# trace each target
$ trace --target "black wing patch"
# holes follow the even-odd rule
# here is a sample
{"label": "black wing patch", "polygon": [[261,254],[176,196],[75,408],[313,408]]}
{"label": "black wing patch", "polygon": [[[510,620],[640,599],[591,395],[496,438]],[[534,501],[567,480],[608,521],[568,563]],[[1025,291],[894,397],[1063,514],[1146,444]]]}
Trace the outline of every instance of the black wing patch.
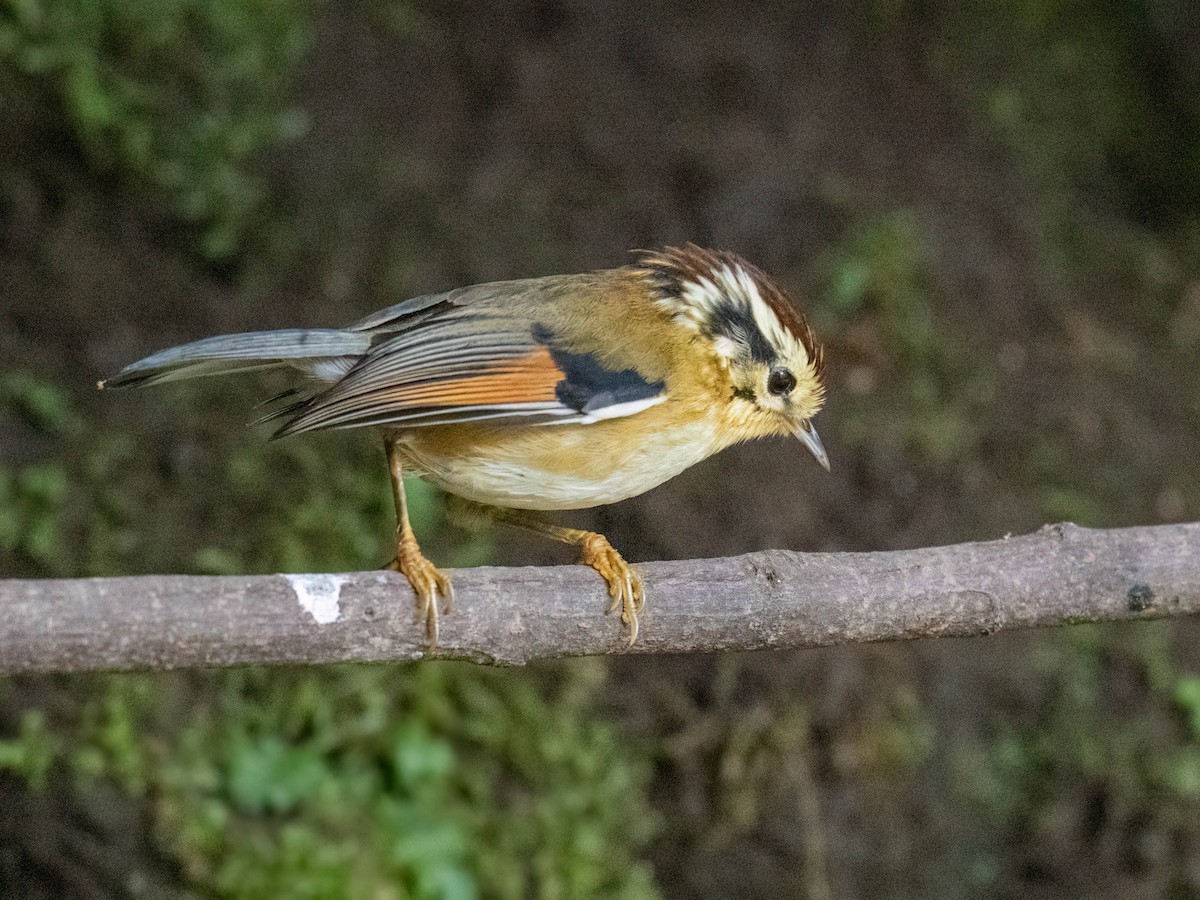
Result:
{"label": "black wing patch", "polygon": [[554,362],[564,376],[555,387],[555,395],[559,402],[585,416],[603,417],[604,410],[639,401],[650,401],[664,394],[665,385],[662,381],[650,382],[633,369],[614,371],[605,367],[591,354],[570,352],[557,346],[553,333],[545,326],[535,325],[532,331],[534,339],[548,348]]}

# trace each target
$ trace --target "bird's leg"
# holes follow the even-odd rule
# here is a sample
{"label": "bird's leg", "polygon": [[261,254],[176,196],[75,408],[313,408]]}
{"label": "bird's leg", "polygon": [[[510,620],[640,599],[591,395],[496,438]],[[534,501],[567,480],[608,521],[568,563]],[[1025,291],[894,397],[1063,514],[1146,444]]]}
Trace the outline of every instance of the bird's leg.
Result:
{"label": "bird's leg", "polygon": [[437,568],[422,554],[409,520],[402,471],[402,461],[396,441],[389,436],[385,442],[397,519],[397,542],[396,557],[385,567],[402,574],[408,579],[416,595],[418,615],[425,620],[429,651],[437,647],[439,632],[438,596],[442,597],[444,614],[449,612],[453,602],[453,588],[449,577]]}
{"label": "bird's leg", "polygon": [[579,562],[597,570],[606,581],[611,602],[607,612],[611,614],[619,610],[622,623],[629,627],[628,647],[632,647],[637,640],[639,629],[639,615],[646,599],[642,578],[634,568],[630,566],[604,536],[599,533],[559,526],[546,522],[530,511],[489,506],[454,498],[455,502],[451,509],[461,519],[483,517],[502,524],[536,533],[557,541],[578,546],[580,555]]}

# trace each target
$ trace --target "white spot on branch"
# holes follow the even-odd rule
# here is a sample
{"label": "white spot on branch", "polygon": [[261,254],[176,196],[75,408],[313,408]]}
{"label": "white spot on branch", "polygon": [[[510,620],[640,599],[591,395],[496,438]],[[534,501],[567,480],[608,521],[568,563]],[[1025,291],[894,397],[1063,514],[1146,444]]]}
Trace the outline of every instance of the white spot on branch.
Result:
{"label": "white spot on branch", "polygon": [[340,595],[342,586],[351,580],[348,576],[328,574],[285,574],[281,576],[287,580],[295,593],[301,607],[310,614],[318,624],[330,624],[340,619]]}

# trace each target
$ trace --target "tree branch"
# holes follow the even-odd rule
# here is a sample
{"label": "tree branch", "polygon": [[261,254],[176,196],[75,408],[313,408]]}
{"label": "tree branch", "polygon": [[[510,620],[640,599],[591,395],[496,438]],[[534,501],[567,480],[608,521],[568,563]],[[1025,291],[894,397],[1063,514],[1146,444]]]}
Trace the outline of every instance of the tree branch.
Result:
{"label": "tree branch", "polygon": [[[649,598],[635,652],[651,653],[808,647],[922,637],[981,635],[1034,626],[1171,616],[1200,612],[1200,523],[1094,531],[1067,524],[1048,526],[1034,534],[990,542],[896,552],[813,554],[771,550],[733,558],[650,563],[642,566]],[[349,574],[233,577],[155,576],[102,579],[0,581],[0,673],[419,659],[427,655],[408,583],[394,572]],[[583,566],[544,568],[480,568],[455,571],[457,607],[443,619],[438,656],[514,665],[545,658],[621,651],[626,639],[617,619],[601,615],[609,602],[600,577]]]}

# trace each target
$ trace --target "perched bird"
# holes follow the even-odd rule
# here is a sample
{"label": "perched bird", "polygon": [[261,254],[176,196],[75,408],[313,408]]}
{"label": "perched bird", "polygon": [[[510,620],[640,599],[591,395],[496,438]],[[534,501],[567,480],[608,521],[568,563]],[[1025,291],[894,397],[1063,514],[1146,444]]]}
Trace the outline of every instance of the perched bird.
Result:
{"label": "perched bird", "polygon": [[343,329],[290,329],[212,337],[162,351],[128,366],[100,387],[147,385],[197,376],[291,365],[311,378],[289,404],[266,418],[284,421],[276,437],[329,428],[376,426],[383,431],[398,519],[396,555],[389,567],[408,577],[432,646],[438,639],[439,600],[447,612],[453,595],[450,579],[423,556],[409,521],[401,472],[410,469],[494,519],[578,546],[581,560],[606,579],[612,604],[635,642],[644,598],[643,580],[601,534],[551,525],[529,511],[586,508],[640,495],[731,444],[771,435],[795,435],[827,470],[829,460],[811,421],[823,403],[823,355],[811,328],[776,282],[739,256],[689,245],[638,253],[633,264],[609,270],[482,284],[405,300]]}

